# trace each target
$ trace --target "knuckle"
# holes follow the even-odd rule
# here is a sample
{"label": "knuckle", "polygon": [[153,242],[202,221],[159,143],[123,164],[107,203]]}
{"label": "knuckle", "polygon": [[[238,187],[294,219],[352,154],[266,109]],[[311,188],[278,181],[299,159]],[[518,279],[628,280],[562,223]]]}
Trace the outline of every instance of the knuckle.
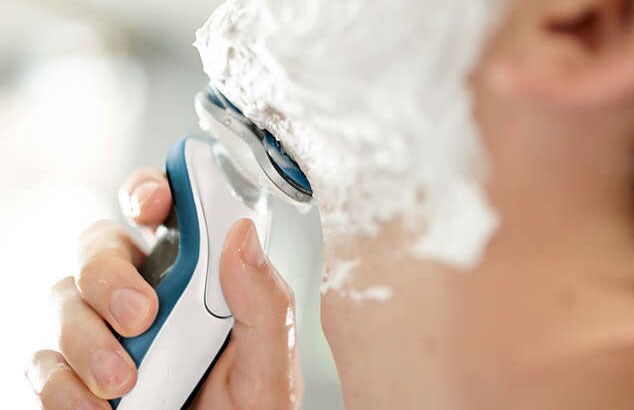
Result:
{"label": "knuckle", "polygon": [[273,266],[269,262],[268,267],[268,276],[267,278],[273,290],[272,294],[279,307],[286,309],[289,307],[295,307],[295,297],[293,289],[289,285]]}
{"label": "knuckle", "polygon": [[89,317],[85,316],[81,317],[70,314],[63,317],[58,329],[57,338],[57,344],[59,349],[66,358],[72,363],[84,363],[88,361],[91,353],[97,350],[102,349],[116,350],[121,348],[120,344],[114,339],[110,333],[99,330],[103,323],[99,316]]}
{"label": "knuckle", "polygon": [[80,293],[83,299],[94,306],[95,302],[99,302],[100,298],[108,294],[114,289],[123,285],[133,283],[139,286],[137,278],[138,274],[137,268],[129,261],[122,258],[117,251],[111,252],[105,251],[89,258],[81,267],[76,275],[75,280],[76,288]]}
{"label": "knuckle", "polygon": [[[69,309],[72,305],[72,302],[75,298],[75,292],[71,292],[75,289],[74,280],[72,277],[66,277],[52,287],[50,297],[50,303],[52,306],[50,313],[50,317],[54,324],[57,346],[61,348],[62,335],[66,333],[67,323],[69,319]],[[38,352],[39,356],[34,356],[34,360],[41,357],[45,354],[43,352]]]}
{"label": "knuckle", "polygon": [[112,220],[104,219],[95,222],[86,229],[79,237],[80,252],[92,251],[99,246],[104,239],[112,239],[124,242],[128,240],[128,236],[124,228],[118,223]]}
{"label": "knuckle", "polygon": [[280,307],[286,309],[289,307],[295,307],[295,296],[293,291],[287,283],[282,280],[277,287],[276,285],[275,298]]}
{"label": "knuckle", "polygon": [[99,261],[101,257],[116,258],[124,260],[128,260],[132,258],[130,249],[137,248],[124,227],[113,221],[109,220],[102,220],[95,223],[80,236],[78,249],[79,259],[83,266],[96,261]]}
{"label": "knuckle", "polygon": [[78,272],[76,279],[76,283],[79,290],[84,290],[90,287],[90,285],[99,280],[100,276],[103,274],[104,268],[107,265],[108,259],[107,255],[102,254],[98,254],[85,261]]}
{"label": "knuckle", "polygon": [[[60,351],[67,357],[75,358],[81,356],[85,349],[95,344],[99,341],[97,334],[91,333],[87,330],[95,327],[95,321],[100,320],[95,317],[81,317],[77,314],[66,309],[64,313],[60,314],[59,323],[57,329],[57,345]],[[90,339],[92,343],[87,343],[86,337]],[[77,309],[73,307],[68,309]]]}
{"label": "knuckle", "polygon": [[63,319],[58,329],[57,339],[57,343],[59,348],[65,355],[69,355],[74,356],[74,353],[77,349],[77,338],[78,334],[77,329],[77,325],[74,321],[67,319]]}
{"label": "knuckle", "polygon": [[68,300],[75,294],[76,290],[75,281],[73,276],[68,276],[56,282],[50,289],[49,294],[49,305],[53,308],[51,312],[53,313],[57,312],[59,313]]}

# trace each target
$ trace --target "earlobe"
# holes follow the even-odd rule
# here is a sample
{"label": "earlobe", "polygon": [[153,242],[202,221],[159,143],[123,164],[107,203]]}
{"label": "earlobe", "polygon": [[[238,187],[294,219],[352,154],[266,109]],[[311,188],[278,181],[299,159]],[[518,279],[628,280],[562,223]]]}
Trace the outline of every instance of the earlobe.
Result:
{"label": "earlobe", "polygon": [[518,29],[522,32],[521,41],[511,42],[492,58],[488,68],[488,82],[496,91],[522,99],[531,100],[565,109],[570,108],[591,107],[599,104],[614,103],[634,96],[634,37],[633,0],[570,0],[556,4],[549,4],[540,10],[538,18],[522,23],[532,26]]}

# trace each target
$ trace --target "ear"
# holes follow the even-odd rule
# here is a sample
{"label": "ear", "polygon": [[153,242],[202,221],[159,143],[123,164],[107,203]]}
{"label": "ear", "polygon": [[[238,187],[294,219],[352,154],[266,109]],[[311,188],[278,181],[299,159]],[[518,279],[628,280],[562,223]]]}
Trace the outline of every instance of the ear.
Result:
{"label": "ear", "polygon": [[634,0],[521,0],[510,12],[506,24],[503,24],[498,36],[507,36],[490,56],[487,71],[491,85],[502,92],[561,108],[590,107],[634,98]]}

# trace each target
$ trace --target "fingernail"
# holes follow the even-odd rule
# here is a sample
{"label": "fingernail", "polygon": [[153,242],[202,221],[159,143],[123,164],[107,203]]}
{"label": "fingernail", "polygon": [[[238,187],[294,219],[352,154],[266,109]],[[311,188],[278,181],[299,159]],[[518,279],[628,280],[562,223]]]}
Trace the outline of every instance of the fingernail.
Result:
{"label": "fingernail", "polygon": [[88,401],[87,402],[83,402],[75,409],[78,410],[102,410],[102,407],[92,402]]}
{"label": "fingernail", "polygon": [[133,289],[127,288],[122,288],[114,291],[111,296],[110,305],[110,310],[112,314],[119,323],[127,328],[132,330],[137,329],[145,320],[149,311],[149,301],[145,295]]}
{"label": "fingernail", "polygon": [[130,195],[130,214],[132,218],[139,216],[142,208],[159,186],[158,182],[152,180],[148,180],[141,183],[135,187],[132,191]]}
{"label": "fingernail", "polygon": [[132,370],[119,354],[108,350],[102,350],[95,353],[92,358],[91,365],[91,370],[95,379],[100,387],[117,391],[121,390],[128,382],[132,376]]}
{"label": "fingernail", "polygon": [[239,249],[240,254],[245,263],[255,268],[261,268],[265,263],[266,259],[258,238],[257,233],[253,225],[251,225],[245,236],[244,240]]}

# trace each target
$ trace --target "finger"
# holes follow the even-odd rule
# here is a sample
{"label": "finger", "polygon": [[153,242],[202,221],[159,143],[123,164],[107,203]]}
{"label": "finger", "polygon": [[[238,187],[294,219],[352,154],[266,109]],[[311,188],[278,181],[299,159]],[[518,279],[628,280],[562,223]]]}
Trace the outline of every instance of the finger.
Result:
{"label": "finger", "polygon": [[40,402],[41,407],[46,410],[64,410],[68,409],[87,410],[103,410],[111,408],[107,402],[94,396],[90,392],[73,371],[60,353],[48,350],[36,352],[27,367],[25,374]]}
{"label": "finger", "polygon": [[59,334],[58,338],[60,350],[66,360],[77,375],[95,396],[104,399],[110,399],[122,396],[134,386],[136,379],[136,369],[132,360],[97,313],[90,308],[83,300],[76,289],[72,278],[67,278],[56,285],[53,290],[54,301],[59,313]]}
{"label": "finger", "polygon": [[161,224],[166,218],[170,210],[172,203],[171,193],[167,179],[164,174],[152,169],[147,168],[143,168],[135,171],[127,178],[119,192],[119,197],[121,208],[124,214],[137,224],[148,226],[156,226]]}
{"label": "finger", "polygon": [[248,407],[255,399],[263,408],[294,409],[298,388],[301,382],[293,371],[296,358],[294,319],[294,300],[292,291],[277,273],[263,253],[253,224],[247,220],[241,220],[233,227],[226,239],[221,262],[221,283],[226,299],[235,319],[231,342],[236,345],[235,360],[231,369],[231,394]]}
{"label": "finger", "polygon": [[82,235],[80,249],[80,258],[82,266],[76,277],[76,286],[85,301],[120,334],[126,337],[137,336],[149,328],[155,317],[158,310],[158,299],[154,289],[145,281],[136,268],[143,256],[120,226],[110,220],[97,223]]}

